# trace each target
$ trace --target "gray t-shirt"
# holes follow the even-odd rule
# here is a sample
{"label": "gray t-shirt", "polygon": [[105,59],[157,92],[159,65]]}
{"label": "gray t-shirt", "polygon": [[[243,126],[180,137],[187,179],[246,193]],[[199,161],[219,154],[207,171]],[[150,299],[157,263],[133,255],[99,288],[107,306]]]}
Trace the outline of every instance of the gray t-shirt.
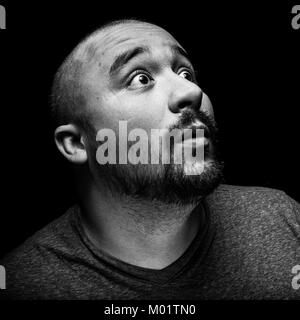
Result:
{"label": "gray t-shirt", "polygon": [[7,280],[5,293],[7,298],[18,299],[191,299],[300,299],[300,205],[283,192],[268,188],[221,185],[203,202],[206,222],[199,231],[192,243],[183,255],[170,265],[161,270],[156,270],[139,267],[123,262],[96,248],[86,236],[80,222],[80,209],[75,205],[62,216],[45,227],[8,255],[0,262],[6,269]]}

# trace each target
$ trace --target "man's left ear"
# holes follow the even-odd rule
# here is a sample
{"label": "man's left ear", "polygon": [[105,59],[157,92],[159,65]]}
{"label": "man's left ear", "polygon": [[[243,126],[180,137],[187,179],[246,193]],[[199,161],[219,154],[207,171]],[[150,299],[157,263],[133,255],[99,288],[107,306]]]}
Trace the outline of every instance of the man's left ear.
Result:
{"label": "man's left ear", "polygon": [[87,155],[86,145],[85,145],[81,130],[77,126],[73,124],[63,125],[58,127],[55,131],[54,135],[56,144],[59,150],[64,156],[66,158],[71,162],[75,164],[82,164],[86,162],[88,158]]}

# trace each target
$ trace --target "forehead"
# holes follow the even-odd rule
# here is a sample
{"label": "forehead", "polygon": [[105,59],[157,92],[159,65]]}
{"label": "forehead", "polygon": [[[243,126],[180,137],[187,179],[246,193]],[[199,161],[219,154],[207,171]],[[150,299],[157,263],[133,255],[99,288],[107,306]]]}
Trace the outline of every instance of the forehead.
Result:
{"label": "forehead", "polygon": [[101,31],[97,34],[91,37],[79,52],[80,57],[87,62],[95,62],[95,60],[100,61],[105,64],[106,60],[111,60],[116,55],[125,50],[142,45],[150,48],[166,48],[175,45],[181,46],[174,37],[165,30],[155,25],[147,23],[137,22],[133,23],[125,23],[110,27]]}

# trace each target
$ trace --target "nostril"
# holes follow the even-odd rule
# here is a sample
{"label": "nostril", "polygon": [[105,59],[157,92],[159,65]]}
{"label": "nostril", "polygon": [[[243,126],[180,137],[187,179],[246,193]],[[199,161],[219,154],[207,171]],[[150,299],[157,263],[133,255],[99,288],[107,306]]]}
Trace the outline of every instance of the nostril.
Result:
{"label": "nostril", "polygon": [[202,103],[203,97],[203,92],[204,91],[200,90],[200,94],[199,103],[198,102],[199,107],[198,108],[200,109]]}
{"label": "nostril", "polygon": [[199,91],[195,92],[193,96],[190,97],[190,101],[185,103],[187,104],[183,107],[187,107],[198,110],[201,108],[203,97],[203,91],[200,89]]}
{"label": "nostril", "polygon": [[203,93],[200,87],[194,83],[188,82],[187,81],[183,84],[182,82],[177,88],[173,88],[171,95],[170,94],[169,107],[170,111],[171,111],[175,113],[182,112],[182,110],[187,108],[197,110],[199,110],[201,107],[203,97]]}
{"label": "nostril", "polygon": [[182,100],[183,101],[178,102],[178,108],[179,110],[187,108],[200,109],[202,102],[203,97],[203,93],[201,89],[200,93],[197,93],[197,95],[191,96],[187,98]]}

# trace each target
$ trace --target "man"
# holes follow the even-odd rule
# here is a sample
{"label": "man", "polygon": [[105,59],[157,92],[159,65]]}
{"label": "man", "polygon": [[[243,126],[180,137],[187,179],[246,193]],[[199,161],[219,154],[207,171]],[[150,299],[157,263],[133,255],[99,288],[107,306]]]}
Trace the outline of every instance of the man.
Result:
{"label": "man", "polygon": [[[53,109],[58,126],[55,132],[55,141],[60,152],[72,163],[78,186],[78,205],[71,208],[61,217],[34,235],[1,262],[7,273],[6,295],[14,299],[298,299],[300,295],[299,285],[300,245],[300,210],[298,204],[281,191],[264,188],[222,185],[222,164],[218,157],[215,120],[210,100],[197,84],[193,67],[184,48],[167,32],[156,25],[134,20],[121,20],[104,26],[82,41],[64,62],[56,75],[53,87]],[[128,133],[141,128],[149,138],[147,147],[139,150],[139,157],[151,148],[151,160],[147,163],[123,162],[124,154],[134,146],[134,140],[124,140],[124,123]],[[181,163],[175,162],[175,154],[181,154],[182,150],[199,151],[205,157],[189,158],[185,153]],[[174,128],[183,134],[184,129],[193,130],[190,136],[175,135],[169,146],[162,143]],[[153,129],[162,130],[160,149],[153,149]],[[101,134],[102,129],[117,133],[111,147]],[[170,163],[163,163],[164,155],[170,156]],[[106,159],[119,159],[116,163],[102,161]],[[198,128],[205,135],[195,137]],[[159,164],[150,161],[159,158]]]}

